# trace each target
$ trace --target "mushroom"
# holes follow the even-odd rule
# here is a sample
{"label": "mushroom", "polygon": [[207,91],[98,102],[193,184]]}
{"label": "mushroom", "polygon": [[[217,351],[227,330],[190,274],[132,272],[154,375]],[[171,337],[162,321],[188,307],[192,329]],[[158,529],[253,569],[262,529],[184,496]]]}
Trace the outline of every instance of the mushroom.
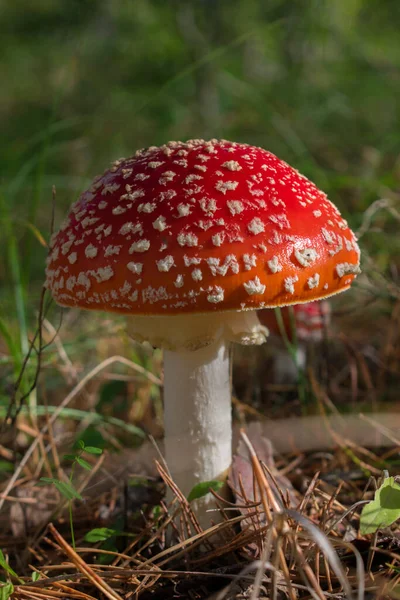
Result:
{"label": "mushroom", "polygon": [[47,269],[47,285],[57,303],[67,306],[129,314],[129,329],[136,339],[164,349],[165,455],[173,478],[186,496],[197,483],[225,477],[231,462],[231,399],[229,361],[229,348],[231,341],[250,345],[264,343],[267,332],[257,318],[257,309],[307,302],[345,291],[359,272],[359,251],[355,237],[337,209],[315,185],[283,161],[264,149],[224,140],[194,140],[141,149],[132,157],[118,160],[81,195],[58,232],[51,238]]}
{"label": "mushroom", "polygon": [[[328,300],[320,300],[322,301],[307,302],[293,306],[293,323],[291,312],[287,306],[280,309],[284,333],[291,344],[296,343],[295,361],[288,357],[288,349],[280,344],[274,352],[274,360],[273,365],[274,379],[275,383],[294,383],[298,381],[299,370],[305,370],[307,359],[307,353],[310,343],[321,342],[328,330],[331,314],[331,308]],[[280,342],[283,338],[275,311],[266,309],[257,311],[257,315],[262,325]]]}

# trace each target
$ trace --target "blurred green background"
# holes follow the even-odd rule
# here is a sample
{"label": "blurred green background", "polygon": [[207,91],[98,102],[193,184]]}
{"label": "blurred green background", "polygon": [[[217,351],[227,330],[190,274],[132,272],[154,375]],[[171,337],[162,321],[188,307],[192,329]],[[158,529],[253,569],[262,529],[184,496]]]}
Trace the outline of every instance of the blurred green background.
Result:
{"label": "blurred green background", "polygon": [[[34,280],[42,280],[44,252],[27,228],[27,223],[35,224],[46,238],[50,227],[51,185],[57,187],[57,220],[93,176],[118,156],[130,154],[139,147],[193,137],[225,137],[267,147],[316,181],[355,223],[363,210],[389,188],[398,187],[400,170],[400,45],[399,41],[400,3],[396,0],[287,0],[122,0],[3,0],[0,4],[0,118],[1,122],[0,169],[2,200],[2,231],[7,235],[3,220],[8,217],[23,257],[31,263]],[[0,254],[0,277],[4,286],[9,281],[6,255]]]}
{"label": "blurred green background", "polygon": [[[56,186],[55,223],[56,228],[70,205],[96,174],[103,171],[113,159],[133,153],[138,147],[161,144],[171,139],[222,137],[264,146],[296,167],[327,192],[356,230],[364,223],[367,227],[361,240],[365,280],[360,279],[359,288],[370,284],[367,300],[371,295],[371,270],[375,269],[377,294],[385,292],[392,300],[385,309],[389,316],[399,290],[400,246],[399,226],[400,132],[400,3],[396,0],[37,0],[0,0],[0,221],[1,233],[0,272],[0,334],[8,349],[0,357],[26,351],[29,327],[33,327],[44,275],[45,243],[51,230],[52,186]],[[385,202],[370,214],[364,212],[376,200]]]}

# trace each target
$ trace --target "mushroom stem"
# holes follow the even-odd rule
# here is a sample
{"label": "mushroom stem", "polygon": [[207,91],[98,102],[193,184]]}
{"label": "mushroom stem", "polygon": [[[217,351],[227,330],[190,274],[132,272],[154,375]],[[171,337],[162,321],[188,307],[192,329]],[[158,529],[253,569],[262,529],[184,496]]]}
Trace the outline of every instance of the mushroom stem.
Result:
{"label": "mushroom stem", "polygon": [[[164,351],[164,402],[165,444],[166,459],[173,479],[183,493],[187,497],[193,487],[201,482],[225,478],[227,470],[231,463],[232,451],[231,400],[229,358],[229,346],[223,339],[196,351]],[[209,494],[196,503],[196,513],[202,526],[210,525],[211,519],[216,521],[214,512],[206,516],[206,509],[214,504],[212,496]]]}

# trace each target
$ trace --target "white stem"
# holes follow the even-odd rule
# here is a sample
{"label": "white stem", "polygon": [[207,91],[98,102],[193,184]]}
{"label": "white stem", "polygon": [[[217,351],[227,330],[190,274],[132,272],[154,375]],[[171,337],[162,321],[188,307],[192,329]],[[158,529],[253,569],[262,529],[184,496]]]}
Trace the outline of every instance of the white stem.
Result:
{"label": "white stem", "polygon": [[[193,487],[201,482],[224,478],[231,463],[232,451],[232,430],[229,355],[228,345],[223,341],[219,341],[197,351],[164,351],[164,411],[166,460],[173,479],[186,497]],[[215,512],[205,517],[205,509],[213,500],[209,494],[196,507],[196,513],[203,525],[215,518]]]}

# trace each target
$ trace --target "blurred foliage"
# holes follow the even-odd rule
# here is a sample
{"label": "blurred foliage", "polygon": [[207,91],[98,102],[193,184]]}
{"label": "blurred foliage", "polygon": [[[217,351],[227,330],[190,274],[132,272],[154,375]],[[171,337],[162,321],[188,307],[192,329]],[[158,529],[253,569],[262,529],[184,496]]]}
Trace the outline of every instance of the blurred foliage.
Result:
{"label": "blurred foliage", "polygon": [[[38,352],[39,341],[25,361],[36,328],[47,248],[53,222],[57,229],[70,205],[97,174],[118,157],[130,155],[138,148],[177,139],[221,137],[263,146],[289,162],[325,190],[360,236],[363,272],[349,293],[333,300],[335,338],[327,341],[320,373],[334,401],[344,410],[358,406],[378,408],[377,401],[398,398],[400,298],[400,46],[399,41],[400,3],[396,0],[85,0],[0,0],[0,228],[2,248],[0,255],[0,420],[9,409],[25,403],[32,423],[59,405],[60,399],[89,370],[111,355],[121,354],[151,372],[161,371],[161,354],[134,344],[123,332],[124,318],[80,311],[48,311],[44,302],[44,352]],[[116,366],[121,379],[105,372],[102,388],[97,380],[89,383],[81,397],[63,412],[69,435],[84,437],[87,444],[118,448],[129,443],[135,426],[158,437],[163,426],[160,387],[130,377],[124,381],[125,369]],[[263,349],[235,349],[235,394],[262,412],[268,402],[279,415],[300,413],[297,392],[275,392],[271,404],[271,373],[273,340]],[[14,384],[25,364],[26,368],[17,392]],[[40,365],[39,389],[31,391]],[[51,343],[61,322],[58,344]]]}
{"label": "blurred foliage", "polygon": [[[398,39],[400,4],[395,0],[269,0],[68,0],[0,0],[0,117],[3,129],[0,144],[0,225],[9,251],[0,254],[0,313],[20,306],[18,320],[21,324],[22,294],[26,301],[30,293],[29,282],[42,283],[46,251],[39,234],[48,239],[51,226],[52,186],[56,185],[56,225],[81,190],[116,157],[130,154],[139,147],[193,137],[225,137],[264,146],[297,167],[326,191],[355,227],[360,224],[362,212],[377,198],[395,193],[399,186],[400,155],[400,46]],[[376,255],[384,247],[386,236],[378,232],[369,239],[369,251]],[[400,253],[399,236],[393,236],[392,256]],[[399,224],[388,222],[389,231],[396,232]],[[386,269],[389,261],[383,257],[381,267]]]}

